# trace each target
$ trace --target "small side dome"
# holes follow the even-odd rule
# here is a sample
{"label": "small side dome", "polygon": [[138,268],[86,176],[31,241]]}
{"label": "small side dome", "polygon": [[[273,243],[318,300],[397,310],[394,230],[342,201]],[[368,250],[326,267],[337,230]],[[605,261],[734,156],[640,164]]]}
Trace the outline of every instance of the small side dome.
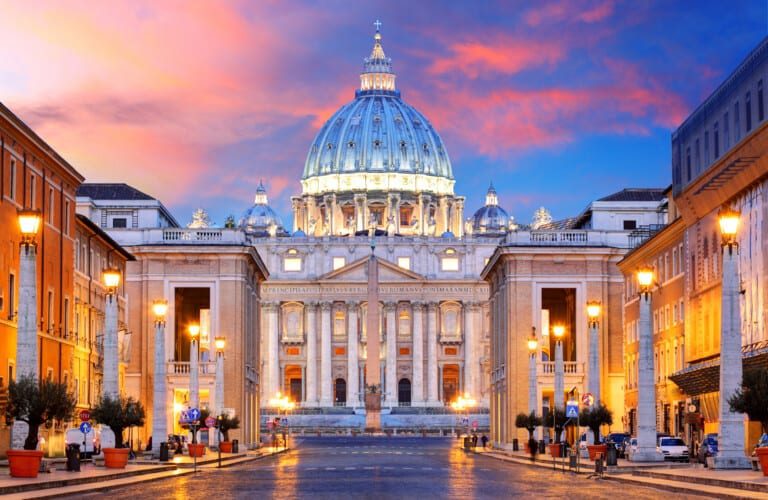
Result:
{"label": "small side dome", "polygon": [[485,205],[476,211],[472,218],[472,225],[473,233],[479,235],[496,235],[503,234],[516,227],[513,217],[509,215],[503,208],[498,205],[498,198],[496,190],[491,183],[487,192],[486,197]]}
{"label": "small side dome", "polygon": [[296,231],[292,234],[293,239],[294,238],[306,238],[307,236],[305,232],[300,229]]}
{"label": "small side dome", "polygon": [[286,234],[281,218],[277,214],[269,205],[266,190],[262,182],[260,181],[254,200],[254,204],[245,212],[239,221],[238,227],[243,230],[248,234],[259,236],[273,236]]}

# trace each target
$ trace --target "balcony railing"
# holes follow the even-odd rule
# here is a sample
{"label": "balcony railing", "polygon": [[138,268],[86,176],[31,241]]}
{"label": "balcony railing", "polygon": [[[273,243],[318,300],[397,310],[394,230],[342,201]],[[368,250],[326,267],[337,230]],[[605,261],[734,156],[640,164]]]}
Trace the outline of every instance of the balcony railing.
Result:
{"label": "balcony railing", "polygon": [[[576,362],[568,361],[563,363],[564,367],[564,374],[568,375],[575,374],[580,374],[580,375],[584,373],[584,362]],[[555,362],[551,361],[541,362],[538,364],[539,368],[539,373],[547,375],[554,375],[555,371]]]}
{"label": "balcony railing", "polygon": [[[167,373],[170,375],[189,375],[191,370],[190,362],[168,361]],[[215,375],[215,362],[200,362],[198,368],[199,375]]]}
{"label": "balcony railing", "polygon": [[508,246],[594,246],[628,248],[628,242],[627,231],[572,230],[520,230],[511,232],[506,235],[504,244]]}

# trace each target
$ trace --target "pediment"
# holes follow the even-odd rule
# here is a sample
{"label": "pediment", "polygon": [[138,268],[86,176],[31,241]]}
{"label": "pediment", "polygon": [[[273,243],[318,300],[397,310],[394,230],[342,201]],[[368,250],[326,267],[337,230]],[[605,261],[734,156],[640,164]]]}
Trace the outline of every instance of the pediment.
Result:
{"label": "pediment", "polygon": [[[357,281],[368,282],[368,257],[365,257],[324,275],[319,278],[320,281]],[[391,262],[377,257],[379,280],[381,282],[404,281],[412,282],[415,281],[424,281],[425,277],[412,271],[402,268]]]}

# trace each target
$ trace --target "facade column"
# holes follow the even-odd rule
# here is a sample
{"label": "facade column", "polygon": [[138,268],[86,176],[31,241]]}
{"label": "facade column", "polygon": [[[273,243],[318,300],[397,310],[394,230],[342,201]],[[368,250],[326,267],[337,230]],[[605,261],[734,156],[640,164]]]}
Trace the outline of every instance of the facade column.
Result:
{"label": "facade column", "polygon": [[354,407],[359,406],[359,362],[358,347],[359,343],[357,314],[358,304],[356,301],[347,301],[347,320],[348,328],[347,332],[348,340],[347,358],[348,363],[347,378],[347,406]]}
{"label": "facade column", "polygon": [[[31,375],[39,379],[41,374],[38,374],[37,319],[36,256],[36,245],[32,244],[27,245],[23,244],[20,247],[18,311],[17,318],[17,348],[15,377],[18,381],[20,376]],[[10,303],[10,310],[13,310],[14,305]]]}
{"label": "facade column", "polygon": [[555,345],[555,363],[554,386],[554,408],[556,409],[565,410],[564,399],[564,371],[563,348],[563,344],[561,339],[557,339]]}
{"label": "facade column", "polygon": [[437,360],[437,303],[431,302],[427,304],[427,405],[434,406],[439,406],[438,395],[438,382],[437,377],[438,373]]}
{"label": "facade column", "polygon": [[464,391],[469,393],[471,397],[476,398],[477,394],[475,384],[475,370],[479,362],[475,354],[476,337],[474,332],[473,313],[476,308],[476,304],[472,302],[463,302],[464,324],[464,369]]}
{"label": "facade column", "polygon": [[189,397],[191,408],[195,408],[199,409],[199,338],[193,337],[190,343],[190,360],[189,383],[190,397]]}
{"label": "facade column", "polygon": [[155,321],[154,358],[153,400],[152,419],[152,437],[153,445],[152,450],[153,456],[159,456],[160,446],[160,442],[167,442],[168,438],[167,393],[166,386],[167,382],[165,354],[165,319]]}
{"label": "facade column", "polygon": [[321,316],[321,346],[320,355],[321,359],[320,374],[320,406],[325,407],[333,406],[332,393],[332,378],[331,323],[331,302],[323,302],[320,304]]}
{"label": "facade column", "polygon": [[116,293],[110,293],[106,296],[104,328],[103,394],[113,397],[119,396],[119,378],[118,374],[119,368],[118,345],[118,299]]}
{"label": "facade column", "polygon": [[599,349],[599,325],[597,320],[590,321],[589,336],[589,351],[588,374],[588,390],[594,397],[595,404],[601,403],[600,386]]}
{"label": "facade column", "polygon": [[385,384],[386,388],[384,405],[391,407],[398,407],[397,382],[397,343],[396,320],[396,302],[385,302],[384,309],[386,321],[386,361]]}
{"label": "facade column", "polygon": [[656,425],[655,396],[655,380],[653,353],[653,337],[650,319],[651,315],[651,291],[640,292],[639,303],[639,315],[638,324],[639,330],[638,349],[639,353],[638,368],[637,442],[637,451],[629,457],[633,461],[663,461],[663,456],[656,449],[657,430]]}
{"label": "facade column", "polygon": [[267,322],[267,336],[268,340],[267,344],[268,354],[267,358],[268,364],[268,379],[267,384],[268,389],[265,396],[268,400],[276,395],[281,390],[279,358],[279,342],[277,312],[277,303],[273,302],[262,302],[262,309],[265,315]]}
{"label": "facade column", "polygon": [[[217,348],[215,354],[216,358],[214,394],[214,400],[211,415],[214,418],[222,414],[224,407],[224,350]],[[219,437],[218,432],[211,432],[213,437],[213,441],[218,447]]]}
{"label": "facade column", "polygon": [[316,330],[317,318],[317,304],[314,302],[306,302],[305,307],[307,314],[306,362],[306,402],[307,406],[316,406],[318,402],[317,399],[317,334]]}
{"label": "facade column", "polygon": [[742,345],[740,308],[739,299],[740,291],[738,269],[738,244],[732,241],[723,245],[722,272],[720,361],[718,453],[713,460],[714,469],[749,469],[751,465],[745,454],[744,446],[745,440],[745,430],[744,415],[730,411],[729,400],[737,390],[741,388],[743,371],[741,349]]}
{"label": "facade column", "polygon": [[423,365],[424,355],[423,351],[424,347],[423,334],[423,311],[424,305],[420,302],[412,302],[413,319],[412,336],[413,345],[412,350],[412,406],[424,406],[424,394]]}

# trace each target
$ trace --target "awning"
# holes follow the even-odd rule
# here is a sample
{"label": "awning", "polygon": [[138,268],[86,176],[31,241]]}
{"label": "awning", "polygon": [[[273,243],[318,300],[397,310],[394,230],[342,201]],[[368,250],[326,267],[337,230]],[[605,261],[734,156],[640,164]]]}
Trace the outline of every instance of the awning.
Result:
{"label": "awning", "polygon": [[[719,391],[719,381],[720,359],[718,355],[717,357],[693,364],[688,367],[673,374],[668,377],[685,393],[690,396],[694,396]],[[768,368],[768,340],[741,347],[742,353],[743,371],[752,368]]]}

